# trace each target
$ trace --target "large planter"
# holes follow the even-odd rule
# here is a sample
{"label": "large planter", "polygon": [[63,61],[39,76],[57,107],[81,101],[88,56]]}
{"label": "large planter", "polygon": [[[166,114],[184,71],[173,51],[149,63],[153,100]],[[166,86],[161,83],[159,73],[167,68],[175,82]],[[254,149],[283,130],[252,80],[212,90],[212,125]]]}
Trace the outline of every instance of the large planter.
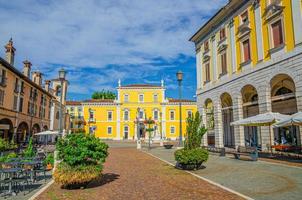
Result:
{"label": "large planter", "polygon": [[185,164],[179,163],[177,162],[175,167],[178,169],[185,170],[198,170],[202,168],[203,168],[203,167],[202,163],[194,164]]}
{"label": "large planter", "polygon": [[163,147],[164,145],[165,149],[171,149],[173,146],[173,144],[164,144]]}

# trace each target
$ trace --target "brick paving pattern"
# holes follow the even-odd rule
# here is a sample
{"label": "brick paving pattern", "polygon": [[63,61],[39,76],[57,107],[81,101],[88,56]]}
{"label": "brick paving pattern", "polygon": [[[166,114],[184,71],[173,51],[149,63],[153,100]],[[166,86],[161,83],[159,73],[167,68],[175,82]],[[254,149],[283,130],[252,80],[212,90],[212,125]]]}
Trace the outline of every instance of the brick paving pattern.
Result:
{"label": "brick paving pattern", "polygon": [[110,199],[118,200],[119,199],[146,199],[150,200],[155,199],[209,199],[217,200],[222,199],[241,199],[241,197],[224,190],[208,183],[189,174],[175,168],[134,148],[117,148],[110,148],[110,154],[105,165],[104,174],[101,182],[97,184],[91,184],[87,189],[69,190],[61,189],[59,185],[55,184],[51,185],[45,192],[40,195],[37,199],[42,200],[49,199],[53,200],[62,199],[82,200],[87,199],[91,200]]}

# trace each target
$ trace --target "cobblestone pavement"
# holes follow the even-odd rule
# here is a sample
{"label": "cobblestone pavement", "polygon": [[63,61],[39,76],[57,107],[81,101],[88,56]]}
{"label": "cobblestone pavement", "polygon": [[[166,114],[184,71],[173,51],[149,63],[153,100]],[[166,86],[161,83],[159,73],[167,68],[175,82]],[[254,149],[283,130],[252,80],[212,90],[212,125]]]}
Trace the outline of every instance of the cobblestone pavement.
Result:
{"label": "cobblestone pavement", "polygon": [[69,190],[61,189],[59,185],[55,184],[51,185],[43,194],[36,198],[40,200],[49,199],[70,199],[74,200],[79,199],[87,199],[91,200],[110,199],[114,200],[123,199],[174,199],[216,199],[241,199],[241,197],[210,184],[187,173],[177,169],[145,153],[135,149],[135,145],[127,144],[131,147],[120,147],[124,145],[116,144],[111,144],[110,153],[104,169],[104,174],[101,181],[90,185],[87,189]]}
{"label": "cobblestone pavement", "polygon": [[[302,168],[271,163],[261,161],[253,162],[252,161],[236,160],[230,157],[221,157],[211,154],[209,160],[205,164],[205,169],[194,171],[194,173],[243,194],[255,199],[265,200],[270,199],[301,199],[302,195]],[[143,150],[171,163],[175,164],[173,152],[174,153],[175,149],[168,150],[161,147],[154,148],[149,151],[146,149]]]}

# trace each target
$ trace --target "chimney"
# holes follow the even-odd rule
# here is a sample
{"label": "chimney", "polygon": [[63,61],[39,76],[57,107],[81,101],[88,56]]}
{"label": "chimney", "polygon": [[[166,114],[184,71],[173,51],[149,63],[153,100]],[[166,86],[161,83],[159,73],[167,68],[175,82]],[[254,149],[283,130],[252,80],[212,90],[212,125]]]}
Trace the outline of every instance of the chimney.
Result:
{"label": "chimney", "polygon": [[40,85],[41,87],[42,83],[42,76],[41,72],[37,71],[35,71],[34,73],[33,71],[32,77],[32,81],[38,85]]}
{"label": "chimney", "polygon": [[26,77],[30,78],[30,73],[32,64],[30,64],[32,63],[27,60],[26,60],[22,62],[24,63],[24,65],[23,69],[23,73]]}
{"label": "chimney", "polygon": [[51,81],[49,80],[45,80],[45,86],[44,88],[48,93],[49,91]]}
{"label": "chimney", "polygon": [[6,61],[13,66],[14,64],[14,57],[16,49],[13,47],[13,43],[12,38],[11,38],[5,47],[6,51]]}

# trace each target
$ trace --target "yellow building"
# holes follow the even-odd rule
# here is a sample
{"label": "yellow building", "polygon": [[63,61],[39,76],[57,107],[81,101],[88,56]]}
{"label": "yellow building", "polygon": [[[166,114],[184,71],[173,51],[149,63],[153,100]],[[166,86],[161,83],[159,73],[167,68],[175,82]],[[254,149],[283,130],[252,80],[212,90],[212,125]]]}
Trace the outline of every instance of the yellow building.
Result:
{"label": "yellow building", "polygon": [[[179,111],[179,100],[166,98],[164,84],[159,85],[135,84],[122,86],[119,81],[119,85],[117,88],[117,100],[88,100],[81,102],[84,119],[86,123],[85,129],[87,133],[94,133],[98,138],[119,140],[123,139],[136,140],[138,133],[143,137],[149,138],[146,132],[146,127],[144,124],[145,119],[153,119],[156,123],[151,127],[155,129],[152,134],[153,139],[168,138],[174,140],[179,137],[180,118]],[[182,100],[182,131],[184,135],[186,128],[186,118],[197,111],[196,101]]]}
{"label": "yellow building", "polygon": [[285,138],[288,145],[296,146],[301,145],[302,131],[298,131],[300,127],[276,129],[269,131],[268,127],[257,128],[253,127],[230,127],[230,122],[262,113],[271,112],[278,112],[284,114],[292,114],[298,111],[302,111],[302,83],[301,79],[302,69],[302,0],[231,0],[221,9],[192,36],[190,40],[195,43],[196,51],[197,85],[197,102],[199,109],[203,115],[204,122],[208,128],[207,137],[204,137],[204,145],[214,145],[218,147],[236,147],[244,145],[251,146],[257,146],[265,150],[274,144],[281,144],[281,139]]}

